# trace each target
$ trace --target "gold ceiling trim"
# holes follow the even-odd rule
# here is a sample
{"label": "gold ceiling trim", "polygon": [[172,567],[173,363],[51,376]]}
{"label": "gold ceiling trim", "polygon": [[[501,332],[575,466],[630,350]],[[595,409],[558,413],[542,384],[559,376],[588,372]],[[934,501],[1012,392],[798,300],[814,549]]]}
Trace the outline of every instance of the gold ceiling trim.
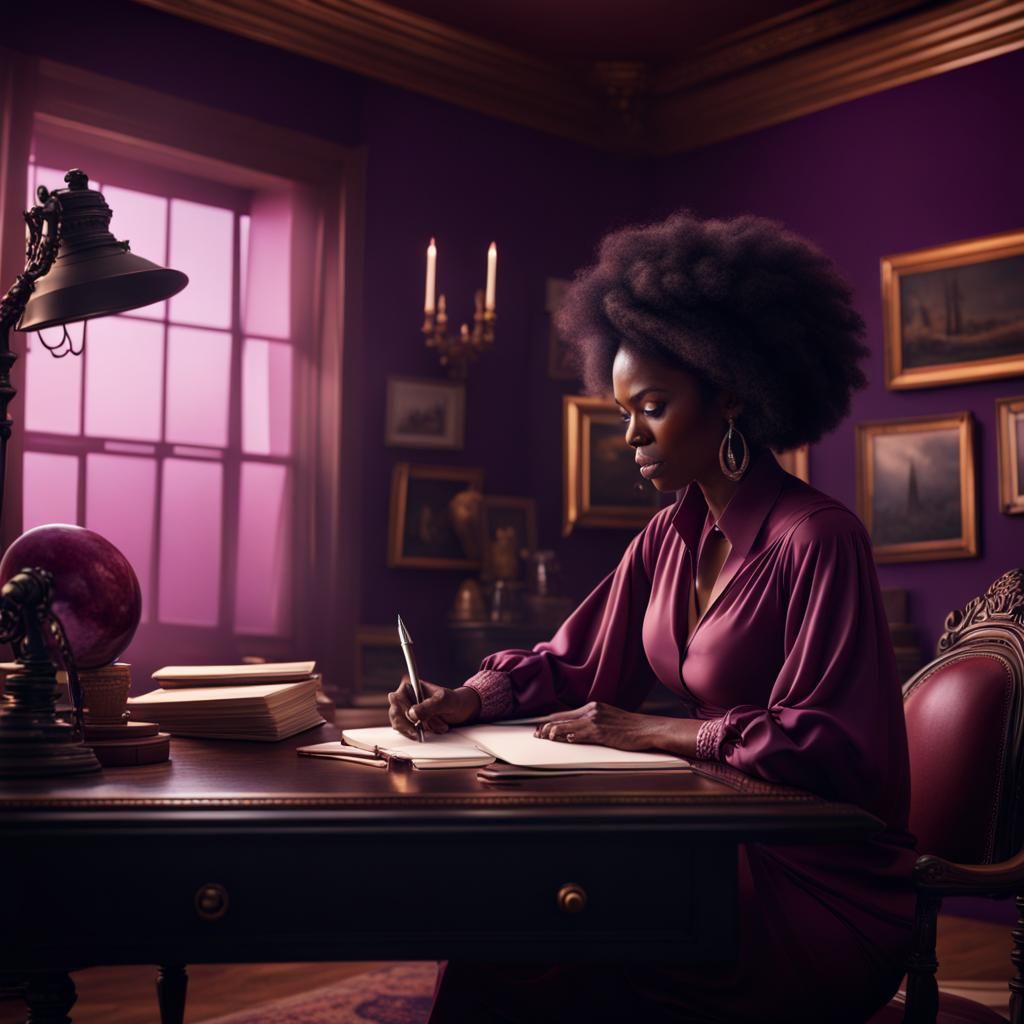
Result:
{"label": "gold ceiling trim", "polygon": [[657,67],[634,61],[558,62],[532,56],[375,0],[136,0],[145,5],[498,118],[591,145],[646,155],[662,155],[694,149],[886,89],[999,55],[1024,46],[1024,0],[818,0],[723,39],[677,65]]}

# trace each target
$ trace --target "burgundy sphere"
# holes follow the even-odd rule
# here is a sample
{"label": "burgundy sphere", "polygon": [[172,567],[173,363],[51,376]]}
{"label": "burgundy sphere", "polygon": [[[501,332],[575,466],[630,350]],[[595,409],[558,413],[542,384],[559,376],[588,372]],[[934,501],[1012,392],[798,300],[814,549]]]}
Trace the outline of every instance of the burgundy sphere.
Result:
{"label": "burgundy sphere", "polygon": [[85,669],[102,667],[115,661],[129,645],[139,624],[141,613],[141,591],[133,568],[121,551],[100,534],[75,525],[53,524],[39,526],[24,533],[11,544],[0,562],[0,587],[21,569],[38,567],[51,572],[54,578],[53,610],[63,625],[77,667]]}

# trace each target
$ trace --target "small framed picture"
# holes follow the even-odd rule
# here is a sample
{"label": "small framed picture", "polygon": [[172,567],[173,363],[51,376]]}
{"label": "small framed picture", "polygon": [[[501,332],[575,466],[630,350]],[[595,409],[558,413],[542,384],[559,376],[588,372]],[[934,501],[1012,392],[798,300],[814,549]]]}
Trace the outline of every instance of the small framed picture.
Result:
{"label": "small framed picture", "polygon": [[546,284],[546,303],[545,308],[549,318],[548,353],[548,376],[553,379],[574,380],[578,375],[570,347],[565,342],[555,327],[554,318],[563,301],[571,282],[566,279],[548,278]]}
{"label": "small framed picture", "polygon": [[412,465],[404,462],[396,464],[393,470],[390,509],[388,566],[393,567],[452,569],[480,569],[480,517],[483,498],[483,471],[478,468]]}
{"label": "small framed picture", "polygon": [[487,580],[521,580],[525,578],[525,558],[536,550],[536,501],[532,498],[491,496],[484,496],[481,515],[482,535],[482,579]]}
{"label": "small framed picture", "polygon": [[777,462],[787,472],[806,483],[810,483],[809,472],[809,446],[805,444],[793,449],[782,452],[774,452]]}
{"label": "small framed picture", "polygon": [[954,243],[883,258],[881,262],[882,291],[884,314],[887,386],[892,389],[908,389],[1016,376],[1024,373],[1024,230]]}
{"label": "small framed picture", "polygon": [[876,560],[880,563],[973,557],[978,554],[973,419],[968,411],[948,415],[858,424],[857,429],[857,509],[870,534]]}
{"label": "small framed picture", "polygon": [[385,626],[361,625],[356,628],[353,682],[353,703],[357,706],[380,706],[382,710],[387,708],[387,694],[396,689],[407,670],[395,625]]}
{"label": "small framed picture", "polygon": [[999,489],[1001,510],[1009,515],[1024,514],[1024,395],[996,400],[997,422],[997,439],[999,470]]}
{"label": "small framed picture", "polygon": [[575,527],[612,527],[641,529],[661,506],[661,497],[658,491],[639,475],[632,448],[625,444],[622,417],[614,402],[600,398],[570,395],[563,397],[563,451],[564,497],[563,535],[569,535]]}
{"label": "small framed picture", "polygon": [[463,447],[465,397],[464,385],[457,382],[440,381],[428,378],[389,377],[387,383],[385,443],[390,446],[438,449],[459,449]]}

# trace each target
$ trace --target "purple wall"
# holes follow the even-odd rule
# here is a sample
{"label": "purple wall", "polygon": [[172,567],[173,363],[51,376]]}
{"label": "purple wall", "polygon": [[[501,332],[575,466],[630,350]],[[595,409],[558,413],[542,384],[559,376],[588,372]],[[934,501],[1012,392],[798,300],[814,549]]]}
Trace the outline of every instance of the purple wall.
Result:
{"label": "purple wall", "polygon": [[885,389],[879,261],[882,256],[1013,229],[1024,225],[1024,191],[1020,186],[1020,168],[1024,162],[1024,137],[1019,130],[1020,97],[1024,94],[1024,50],[874,95],[695,152],[674,157],[652,168],[658,199],[649,212],[659,217],[682,205],[706,216],[729,216],[750,212],[775,218],[821,245],[854,285],[857,306],[868,324],[869,386],[856,397],[850,418],[811,451],[811,483],[856,508],[854,423],[971,410],[978,423],[979,522],[981,549],[980,558],[880,566],[882,586],[906,587],[911,593],[911,615],[926,650],[932,651],[946,613],[982,592],[1003,570],[1024,564],[1024,517],[1009,517],[999,512],[994,399],[1024,393],[1023,378],[896,393]]}

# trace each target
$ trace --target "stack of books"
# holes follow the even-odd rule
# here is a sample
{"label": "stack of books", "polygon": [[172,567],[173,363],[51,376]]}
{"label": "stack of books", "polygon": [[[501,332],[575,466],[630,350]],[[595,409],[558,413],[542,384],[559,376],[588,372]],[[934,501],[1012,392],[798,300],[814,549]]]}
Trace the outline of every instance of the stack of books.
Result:
{"label": "stack of books", "polygon": [[158,722],[161,729],[174,735],[191,737],[277,741],[324,723],[317,708],[316,693],[321,679],[315,672],[315,661],[213,666],[170,666],[155,672],[152,677],[160,688],[128,701],[132,716]]}

